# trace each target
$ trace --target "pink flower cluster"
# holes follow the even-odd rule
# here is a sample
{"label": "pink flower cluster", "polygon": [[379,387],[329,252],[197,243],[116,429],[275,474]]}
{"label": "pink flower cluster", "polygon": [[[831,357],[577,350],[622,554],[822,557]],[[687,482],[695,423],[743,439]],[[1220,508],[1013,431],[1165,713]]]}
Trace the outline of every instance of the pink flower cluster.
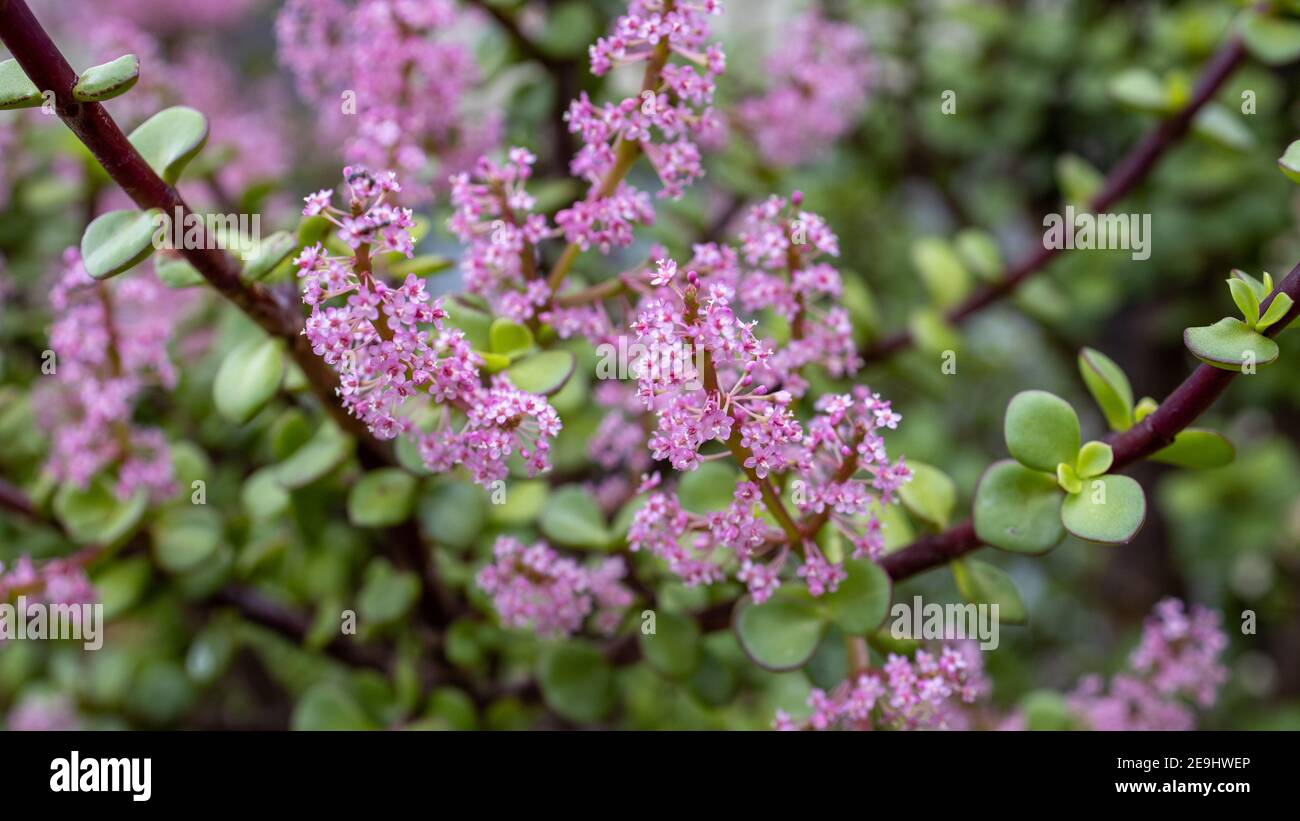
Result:
{"label": "pink flower cluster", "polygon": [[740,102],[737,113],[741,124],[752,136],[763,158],[773,166],[796,166],[827,152],[837,139],[850,130],[862,116],[877,70],[864,34],[851,24],[828,21],[816,12],[808,12],[782,33],[780,48],[767,60],[767,71],[773,82],[763,95]]}
{"label": "pink flower cluster", "polygon": [[[351,256],[331,256],[322,244],[304,250],[295,261],[304,284],[303,301],[313,308],[304,330],[315,352],[340,373],[342,405],[381,440],[411,435],[430,470],[444,471],[462,463],[479,482],[486,484],[507,476],[507,460],[517,451],[531,474],[548,469],[550,441],[560,430],[559,416],[543,398],[519,391],[502,377],[484,387],[478,370],[482,362],[458,329],[442,326],[447,316],[440,300],[431,300],[422,280],[410,274],[399,288],[390,287],[375,274],[374,263],[383,254],[412,254],[411,211],[386,204],[385,196],[401,189],[392,172],[376,176],[363,168],[344,168],[347,197],[346,211],[331,206],[333,192],[327,189],[305,197],[304,215],[325,217],[337,227],[337,237],[353,250]],[[443,410],[431,432],[420,429],[412,420],[408,401],[422,395],[431,399]],[[459,429],[453,421],[452,408],[464,419]],[[423,326],[432,325],[437,334],[432,340]]]}
{"label": "pink flower cluster", "polygon": [[536,157],[525,149],[515,148],[510,151],[506,162],[497,164],[485,157],[478,160],[473,175],[462,173],[452,177],[451,201],[455,211],[448,225],[466,247],[461,266],[464,286],[469,292],[486,297],[495,312],[520,322],[530,319],[538,308],[549,303],[550,291],[538,268],[536,248],[543,240],[558,235],[543,215],[531,213],[536,201],[525,190]]}
{"label": "pink flower cluster", "polygon": [[[594,104],[585,93],[571,103],[567,118],[571,132],[580,136],[584,144],[571,163],[571,171],[593,183],[589,197],[558,213],[555,219],[568,241],[586,250],[594,245],[605,252],[632,243],[632,226],[653,222],[654,212],[647,195],[623,181],[611,186],[607,181],[620,178],[627,169],[618,167],[637,149],[648,157],[663,184],[659,196],[676,198],[703,173],[697,140],[715,140],[722,127],[712,105],[716,76],[725,71],[725,56],[718,45],[708,45],[707,15],[722,13],[718,0],[631,0],[628,12],[617,20],[612,34],[599,40],[590,50],[592,72],[599,77],[616,67],[644,63],[646,80],[639,95],[603,105]],[[682,64],[669,62],[673,54],[688,61]]]}
{"label": "pink flower cluster", "polygon": [[80,563],[74,559],[52,559],[36,567],[28,555],[20,556],[7,570],[4,563],[0,561],[0,602],[9,602],[21,595],[26,597],[30,603],[37,601],[49,604],[73,604],[92,603],[98,600],[97,594]]}
{"label": "pink flower cluster", "polygon": [[595,611],[593,627],[608,636],[616,630],[626,610],[632,603],[632,592],[619,581],[627,575],[622,557],[607,558],[593,566],[583,566],[573,559],[561,556],[543,541],[526,547],[514,538],[502,537],[496,541],[493,563],[482,569],[477,578],[478,586],[491,597],[502,624],[510,628],[531,630],[542,636],[568,636],[579,631],[589,615]]}
{"label": "pink flower cluster", "polygon": [[891,653],[881,669],[860,672],[829,692],[814,687],[807,702],[812,712],[806,720],[796,721],[782,709],[777,711],[774,726],[777,730],[828,729],[864,730],[879,729],[906,730],[933,730],[966,729],[968,722],[962,706],[971,704],[990,690],[975,642],[959,642],[942,646],[937,655],[918,649],[913,659]]}
{"label": "pink flower cluster", "polygon": [[1099,675],[1084,677],[1068,699],[1070,708],[1095,730],[1191,730],[1195,717],[1192,707],[1207,708],[1214,704],[1219,689],[1228,677],[1219,659],[1228,642],[1216,612],[1194,605],[1189,610],[1180,600],[1168,598],[1158,603],[1144,624],[1139,644],[1129,658],[1129,670],[1112,677],[1108,687]]}
{"label": "pink flower cluster", "polygon": [[[279,14],[276,26],[280,59],[295,74],[301,94],[318,109],[327,131],[343,141],[346,160],[374,167],[396,167],[412,184],[405,194],[408,203],[424,202],[431,196],[435,180],[445,179],[449,171],[467,168],[476,157],[499,141],[500,116],[473,118],[467,108],[464,92],[479,81],[479,71],[470,48],[455,32],[464,30],[466,19],[451,0],[289,0]],[[441,174],[430,173],[433,159],[441,161]]]}
{"label": "pink flower cluster", "polygon": [[64,272],[50,294],[55,317],[50,333],[54,370],[49,379],[50,400],[35,402],[42,425],[53,438],[47,468],[58,479],[84,488],[100,472],[116,467],[116,494],[124,499],[142,491],[158,502],[174,492],[171,455],[162,431],[132,422],[133,404],[143,390],[155,384],[171,389],[177,378],[166,348],[178,316],[192,299],[166,288],[144,273],[98,283],[86,273],[77,249],[68,249],[64,255]]}
{"label": "pink flower cluster", "polygon": [[[778,258],[788,259],[789,279],[783,282],[763,269],[743,274],[733,250],[699,245],[682,288],[676,262],[660,259],[648,283],[656,289],[643,302],[631,327],[649,365],[638,369],[638,397],[658,421],[648,443],[653,456],[680,471],[692,471],[702,462],[736,456],[750,481],[738,484],[731,507],[705,517],[687,513],[670,492],[656,492],[637,514],[628,536],[631,549],[652,551],[689,584],[708,584],[725,578],[729,558],[739,563],[738,577],[760,603],[780,584],[780,574],[792,549],[804,553],[797,574],[815,596],[837,589],[844,568],[827,560],[814,541],[815,529],[802,531],[796,544],[788,526],[782,534],[757,515],[775,493],[768,477],[792,478],[792,501],[809,521],[830,522],[852,541],[855,557],[878,557],[883,545],[877,505],[893,502],[896,489],[911,478],[903,461],[889,462],[879,429],[896,427],[900,419],[887,402],[860,385],[850,394],[821,396],[806,430],[792,408],[807,387],[798,370],[812,360],[814,346],[804,344],[820,317],[809,309],[812,300],[838,286],[838,277],[828,267],[804,279],[803,253],[773,221],[785,205],[774,202],[758,208],[745,238],[744,253],[754,266],[775,265]],[[797,330],[787,347],[761,341],[754,335],[755,321],[740,320],[732,306],[737,291],[746,309],[772,308],[790,313]],[[835,239],[819,218],[803,213],[813,253],[835,251]],[[713,442],[725,444],[726,450],[704,451]],[[772,561],[760,564],[761,556],[776,550]],[[843,372],[852,366],[853,359],[841,363]]]}

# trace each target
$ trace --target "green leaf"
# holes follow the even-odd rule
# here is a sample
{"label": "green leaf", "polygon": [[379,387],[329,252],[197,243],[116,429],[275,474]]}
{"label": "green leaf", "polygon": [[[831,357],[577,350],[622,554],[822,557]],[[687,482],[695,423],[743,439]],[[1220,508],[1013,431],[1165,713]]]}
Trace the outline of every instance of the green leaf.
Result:
{"label": "green leaf", "polygon": [[491,352],[514,359],[531,350],[535,344],[532,332],[525,326],[504,318],[497,318],[492,323],[489,330],[489,341]]}
{"label": "green leaf", "polygon": [[1294,303],[1290,295],[1283,293],[1278,293],[1262,316],[1256,324],[1255,331],[1261,333],[1282,319],[1291,309]]}
{"label": "green leaf", "polygon": [[278,338],[252,339],[230,351],[225,357],[213,383],[213,399],[217,410],[224,418],[237,425],[244,424],[254,417],[276,394],[284,373],[282,345]]}
{"label": "green leaf", "polygon": [[1232,277],[1240,280],[1249,286],[1257,301],[1262,303],[1273,290],[1272,275],[1264,271],[1262,280],[1255,277],[1239,269],[1232,269]]}
{"label": "green leaf", "polygon": [[506,372],[508,379],[521,391],[546,396],[558,393],[575,371],[576,359],[573,353],[565,350],[554,350],[539,353],[520,360],[509,367]]}
{"label": "green leaf", "polygon": [[110,62],[89,68],[84,71],[73,88],[73,98],[80,102],[101,102],[118,96],[130,90],[136,83],[139,77],[139,60],[135,54],[127,54]]}
{"label": "green leaf", "polygon": [[[418,514],[424,532],[436,542],[461,550],[471,547],[485,526],[489,506],[485,504],[484,493],[480,487],[466,481],[450,480],[433,484],[421,495]],[[506,489],[507,501],[522,491],[517,488],[515,482],[511,482]]]}
{"label": "green leaf", "polygon": [[296,731],[356,731],[381,729],[380,725],[368,716],[356,699],[339,684],[334,682],[324,682],[311,687],[296,704],[291,721],[291,728]]}
{"label": "green leaf", "polygon": [[954,560],[951,565],[957,588],[964,600],[976,604],[998,605],[998,620],[1013,624],[1025,624],[1028,614],[1022,598],[1011,576],[999,567],[984,561],[968,558]]}
{"label": "green leaf", "polygon": [[910,512],[940,530],[946,529],[956,502],[956,487],[952,480],[941,470],[928,464],[913,460],[908,460],[908,467],[912,470],[913,478],[899,489],[900,499]]}
{"label": "green leaf", "polygon": [[1058,464],[1056,473],[1058,486],[1067,493],[1078,493],[1082,488],[1082,484],[1078,474],[1072,466],[1066,463]]}
{"label": "green leaf", "polygon": [[977,229],[969,228],[958,233],[955,239],[958,254],[967,267],[984,281],[995,281],[1002,276],[1005,266],[996,240],[987,232]]}
{"label": "green leaf", "polygon": [[221,543],[222,521],[216,512],[204,506],[184,506],[170,509],[161,514],[151,527],[152,545],[154,556],[159,566],[170,573],[183,573],[196,568],[213,555]]}
{"label": "green leaf", "polygon": [[1290,20],[1273,17],[1254,11],[1244,13],[1240,29],[1243,40],[1250,53],[1262,62],[1271,65],[1281,65],[1300,58],[1300,23]]}
{"label": "green leaf", "polygon": [[1033,554],[1046,552],[1060,542],[1064,535],[1060,517],[1060,510],[1063,494],[1053,476],[1031,470],[1011,460],[1001,460],[990,466],[983,475],[977,487],[973,508],[974,529],[982,542],[1008,551]]}
{"label": "green leaf", "polygon": [[389,266],[389,272],[395,277],[404,279],[409,273],[421,278],[449,269],[454,265],[453,261],[444,257],[429,255],[418,255],[410,259],[403,258]]}
{"label": "green leaf", "polygon": [[1203,107],[1193,120],[1192,131],[1196,134],[1223,148],[1235,151],[1246,151],[1254,147],[1256,141],[1254,134],[1246,125],[1240,116],[1218,103],[1210,102]]}
{"label": "green leaf", "polygon": [[1246,324],[1253,328],[1260,317],[1260,310],[1259,299],[1252,288],[1243,280],[1235,277],[1227,280],[1234,302],[1241,313]]}
{"label": "green leaf", "polygon": [[1080,478],[1087,479],[1102,475],[1110,468],[1113,462],[1113,451],[1109,444],[1099,441],[1089,441],[1080,450],[1077,465],[1077,473]]}
{"label": "green leaf", "polygon": [[545,701],[550,708],[567,719],[580,723],[595,723],[608,715],[615,705],[615,690],[612,670],[601,651],[589,642],[577,639],[556,644],[548,648],[541,658],[538,680]]}
{"label": "green leaf", "polygon": [[1104,183],[1104,176],[1084,159],[1074,154],[1065,154],[1058,158],[1056,165],[1056,177],[1065,201],[1078,206],[1086,206]]}
{"label": "green leaf", "polygon": [[1163,83],[1154,73],[1146,69],[1134,68],[1123,71],[1112,79],[1107,87],[1110,96],[1125,107],[1145,113],[1160,114],[1170,113],[1174,107]]}
{"label": "green leaf", "polygon": [[1154,461],[1190,469],[1211,469],[1227,465],[1235,459],[1235,449],[1231,441],[1216,431],[1198,428],[1187,428],[1176,435],[1172,444],[1147,458]]}
{"label": "green leaf", "polygon": [[847,634],[854,635],[864,635],[873,631],[880,626],[887,616],[892,596],[892,584],[887,573],[875,562],[865,559],[847,559],[842,563],[847,575],[835,591],[825,594],[821,599],[832,622]]}
{"label": "green leaf", "polygon": [[253,472],[245,481],[241,491],[241,501],[246,512],[254,521],[274,518],[287,510],[290,504],[290,496],[278,480],[276,467],[266,467]]}
{"label": "green leaf", "polygon": [[309,441],[294,451],[289,458],[275,466],[276,479],[286,489],[297,489],[308,485],[323,477],[331,471],[351,453],[354,441],[344,434],[332,423],[326,421]]}
{"label": "green leaf", "polygon": [[757,605],[747,596],[739,602],[735,620],[735,631],[742,649],[755,664],[772,671],[794,670],[802,666],[812,657],[829,626],[822,609],[806,589],[797,587],[781,587],[763,604]]}
{"label": "green leaf", "polygon": [[204,278],[187,260],[180,256],[170,253],[161,253],[154,259],[154,270],[159,280],[168,287],[177,289],[197,286],[204,283]]}
{"label": "green leaf", "polygon": [[912,245],[912,260],[933,300],[941,308],[947,308],[961,301],[970,290],[971,278],[961,260],[948,242],[939,238],[922,238]]}
{"label": "green leaf", "polygon": [[584,489],[575,485],[569,485],[554,491],[538,522],[540,530],[553,542],[570,547],[603,550],[614,541],[614,535],[606,525],[602,511],[592,496]]}
{"label": "green leaf", "polygon": [[367,565],[362,586],[357,599],[358,618],[360,625],[382,627],[399,622],[412,610],[419,598],[421,587],[418,577],[411,572],[398,572],[388,560],[376,557]]}
{"label": "green leaf", "polygon": [[15,59],[8,59],[0,63],[0,110],[9,110],[25,108],[39,107],[43,101],[42,93],[28,77]]}
{"label": "green leaf", "polygon": [[678,497],[684,509],[691,513],[705,514],[724,509],[733,502],[736,485],[741,475],[724,463],[714,462],[704,462],[695,469],[681,475],[678,490]]}
{"label": "green leaf", "polygon": [[186,166],[202,149],[208,138],[208,125],[204,116],[193,108],[177,106],[161,111],[149,118],[131,133],[129,140],[153,169],[167,184],[174,184]]}
{"label": "green leaf", "polygon": [[646,633],[638,629],[637,635],[643,656],[649,664],[664,675],[674,678],[685,678],[694,672],[700,661],[701,641],[700,630],[694,619],[682,614],[661,610],[655,614],[655,633]]}
{"label": "green leaf", "polygon": [[475,351],[482,358],[484,369],[491,374],[499,373],[507,369],[511,365],[511,360],[508,356],[487,351]]}
{"label": "green leaf", "polygon": [[417,482],[414,477],[399,468],[386,468],[367,472],[349,491],[347,506],[349,519],[357,527],[387,527],[399,524],[409,517],[413,509]]}
{"label": "green leaf", "polygon": [[1029,390],[1016,394],[1009,403],[1004,420],[1004,432],[1008,450],[1013,457],[1027,467],[1039,471],[1054,472],[1059,463],[1074,464],[1079,450],[1081,437],[1079,421],[1072,407],[1064,400],[1050,393],[1039,390]]}
{"label": "green leaf", "polygon": [[1215,367],[1227,370],[1241,371],[1245,362],[1251,361],[1256,365],[1267,365],[1279,357],[1279,348],[1274,341],[1255,332],[1240,320],[1226,317],[1213,325],[1189,328],[1184,331],[1184,344],[1197,358]]}
{"label": "green leaf", "polygon": [[286,231],[277,231],[264,238],[252,250],[252,255],[245,263],[242,276],[246,281],[259,281],[265,277],[298,249],[298,239],[293,233]]}
{"label": "green leaf", "polygon": [[1123,475],[1108,475],[1087,481],[1082,492],[1068,496],[1061,508],[1061,521],[1072,535],[1089,541],[1111,544],[1120,544],[1129,542],[1141,528],[1146,516],[1146,504],[1144,492],[1139,484],[1131,478]]}
{"label": "green leaf", "polygon": [[918,349],[935,356],[949,350],[959,350],[961,339],[954,327],[949,323],[941,312],[933,309],[923,308],[912,312],[908,322],[908,330],[916,341]]}
{"label": "green leaf", "polygon": [[505,492],[504,500],[498,504],[495,499],[486,507],[488,520],[496,524],[510,526],[526,525],[534,522],[549,501],[550,485],[544,478],[535,480],[513,480],[509,482]]}
{"label": "green leaf", "polygon": [[1058,731],[1078,729],[1074,717],[1064,696],[1059,693],[1048,690],[1038,690],[1028,693],[1021,701],[1019,707],[1024,717],[1025,729],[1031,731]]}
{"label": "green leaf", "polygon": [[1281,171],[1294,182],[1300,183],[1300,140],[1296,140],[1289,144],[1283,155],[1277,159],[1277,163]]}
{"label": "green leaf", "polygon": [[54,498],[52,507],[56,517],[64,526],[72,540],[80,544],[97,544],[107,547],[116,546],[133,534],[143,518],[147,505],[147,496],[143,492],[137,493],[127,500],[119,500],[106,477],[93,480],[86,488],[78,488],[70,484],[61,485]]}
{"label": "green leaf", "polygon": [[1133,424],[1133,395],[1130,384],[1122,369],[1109,358],[1097,350],[1085,347],[1080,352],[1078,359],[1079,369],[1085,383],[1101,410],[1110,428],[1116,431],[1128,430]]}
{"label": "green leaf", "polygon": [[490,347],[489,337],[492,318],[485,312],[475,307],[466,304],[458,299],[445,300],[444,307],[448,314],[448,322],[453,326],[463,331],[472,348],[478,351],[488,351]]}
{"label": "green leaf", "polygon": [[97,279],[104,279],[126,271],[148,258],[154,251],[154,238],[157,217],[162,213],[157,208],[144,212],[133,210],[117,210],[104,213],[89,224],[82,237],[80,249],[87,273]]}

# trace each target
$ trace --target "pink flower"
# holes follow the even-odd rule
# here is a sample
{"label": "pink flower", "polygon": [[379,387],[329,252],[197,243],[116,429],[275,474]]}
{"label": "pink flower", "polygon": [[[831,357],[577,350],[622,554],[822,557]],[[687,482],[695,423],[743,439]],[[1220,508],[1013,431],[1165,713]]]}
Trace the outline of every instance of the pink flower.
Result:
{"label": "pink flower", "polygon": [[480,588],[492,597],[494,606],[503,625],[511,628],[531,630],[542,636],[561,636],[576,633],[595,608],[595,629],[607,635],[615,630],[632,601],[632,592],[619,581],[627,574],[622,558],[610,558],[593,567],[586,567],[569,558],[562,557],[542,541],[527,548],[515,539],[501,536],[494,547],[494,561],[479,573],[477,581]]}

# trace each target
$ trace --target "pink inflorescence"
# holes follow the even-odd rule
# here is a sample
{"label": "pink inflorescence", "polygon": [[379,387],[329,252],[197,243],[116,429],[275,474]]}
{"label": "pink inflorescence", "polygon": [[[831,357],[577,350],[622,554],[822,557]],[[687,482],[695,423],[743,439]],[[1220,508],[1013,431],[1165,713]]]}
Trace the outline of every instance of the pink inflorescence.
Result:
{"label": "pink inflorescence", "polygon": [[[571,171],[593,183],[589,197],[558,213],[555,220],[568,241],[586,249],[594,246],[605,252],[631,243],[633,225],[653,222],[654,212],[647,195],[626,182],[604,185],[634,146],[648,157],[663,184],[659,196],[676,198],[703,173],[697,140],[714,139],[721,126],[712,105],[716,77],[725,70],[725,58],[720,46],[708,44],[707,15],[722,13],[720,1],[687,2],[683,0],[632,0],[627,13],[616,21],[613,33],[600,39],[590,50],[592,72],[599,77],[614,68],[639,63],[647,64],[647,76],[662,82],[620,102],[597,105],[584,93],[571,103],[567,118],[570,130],[581,137],[583,146],[571,162]],[[684,63],[670,62],[672,55],[682,58]]]}
{"label": "pink inflorescence", "polygon": [[1218,660],[1228,643],[1216,612],[1194,605],[1189,609],[1179,599],[1167,598],[1158,603],[1144,625],[1139,644],[1129,657],[1127,670],[1114,676],[1107,686],[1100,675],[1084,677],[1068,698],[1069,706],[1092,728],[1098,730],[1189,730],[1194,727],[1195,715],[1193,707],[1205,709],[1213,705],[1228,673]]}
{"label": "pink inflorescence", "polygon": [[50,294],[55,317],[50,333],[53,368],[50,401],[37,402],[38,417],[53,438],[47,466],[55,478],[84,488],[101,472],[116,467],[116,494],[124,499],[142,491],[158,502],[174,492],[171,455],[161,430],[136,425],[132,420],[133,406],[140,393],[153,384],[172,389],[177,377],[166,348],[175,323],[190,298],[162,286],[156,279],[143,273],[99,283],[87,274],[77,251],[69,248],[64,255],[64,273]]}
{"label": "pink inflorescence", "polygon": [[[467,168],[477,156],[497,143],[501,126],[499,115],[469,117],[465,92],[479,81],[479,71],[469,46],[455,32],[464,29],[467,19],[451,0],[288,0],[276,21],[280,60],[294,72],[302,95],[318,108],[328,131],[343,140],[346,159],[362,165],[397,168],[412,183],[403,195],[409,203],[424,202],[432,195],[434,181],[445,179],[449,172]],[[433,158],[441,162],[437,176],[429,176]]]}
{"label": "pink inflorescence", "polygon": [[584,566],[573,559],[561,556],[543,541],[527,546],[512,538],[502,537],[497,540],[494,550],[495,561],[483,569],[478,576],[478,586],[493,598],[494,605],[502,623],[510,628],[531,630],[542,636],[566,636],[578,632],[594,610],[593,627],[607,636],[615,631],[632,599],[631,591],[620,582],[627,574],[622,557],[608,558],[592,566]]}
{"label": "pink inflorescence", "polygon": [[824,153],[861,118],[877,72],[864,34],[851,24],[831,22],[810,11],[785,32],[778,50],[769,58],[767,68],[772,81],[766,93],[739,103],[737,113],[740,121],[753,138],[765,161],[777,167],[799,165]]}
{"label": "pink inflorescence", "polygon": [[[386,196],[401,189],[393,173],[375,175],[363,168],[344,168],[347,209],[332,206],[333,192],[327,189],[305,197],[304,215],[323,215],[338,228],[338,237],[353,250],[351,256],[331,256],[321,244],[305,249],[295,261],[304,284],[303,301],[313,308],[304,330],[315,352],[339,372],[342,404],[378,438],[413,437],[427,466],[441,472],[462,464],[484,485],[507,476],[507,459],[518,452],[530,474],[549,469],[550,442],[561,428],[558,415],[544,398],[516,390],[503,376],[484,387],[478,369],[482,363],[459,329],[442,326],[447,316],[440,300],[431,300],[421,279],[409,274],[401,287],[390,287],[373,273],[376,255],[412,253],[411,211],[385,203]],[[441,410],[430,432],[415,425],[407,403],[417,397],[429,398]],[[432,325],[436,335],[431,338],[426,326]]]}
{"label": "pink inflorescence", "polygon": [[812,711],[806,720],[796,721],[786,711],[777,710],[774,727],[780,730],[810,729],[815,730],[842,729],[942,730],[967,728],[968,722],[964,709],[989,691],[989,684],[983,673],[978,647],[972,641],[942,645],[937,654],[917,649],[914,659],[891,653],[880,670],[871,669],[854,675],[829,692],[813,688],[807,703]]}
{"label": "pink inflorescence", "polygon": [[0,602],[12,601],[21,595],[26,597],[29,602],[40,602],[50,604],[74,604],[93,603],[99,599],[80,562],[70,559],[53,559],[36,566],[28,556],[19,556],[9,567],[0,561]]}
{"label": "pink inflorescence", "polygon": [[[880,430],[896,427],[900,419],[887,402],[861,385],[848,394],[821,396],[806,427],[796,417],[792,406],[808,387],[799,370],[811,363],[814,346],[805,343],[840,323],[813,309],[814,300],[838,288],[835,271],[805,262],[816,254],[835,252],[835,238],[817,217],[801,212],[808,248],[792,243],[788,224],[776,222],[786,205],[776,200],[756,209],[744,241],[743,255],[756,269],[743,268],[736,252],[710,245],[698,246],[685,276],[673,260],[661,259],[647,276],[650,291],[630,327],[646,353],[635,363],[640,401],[658,420],[648,443],[653,457],[681,471],[695,470],[703,461],[738,457],[750,480],[738,483],[731,506],[702,516],[685,511],[671,491],[654,492],[636,516],[628,536],[631,550],[647,550],[665,560],[671,570],[692,585],[722,581],[732,559],[756,601],[762,602],[779,586],[781,573],[793,548],[803,553],[797,573],[814,596],[835,590],[846,573],[841,565],[827,559],[811,538],[793,539],[760,517],[765,504],[762,484],[779,475],[798,483],[793,499],[797,512],[832,523],[854,546],[853,557],[875,559],[884,548],[878,506],[893,502],[896,490],[912,475],[901,460],[889,462]],[[732,303],[737,292],[746,310],[772,308],[788,314],[797,331],[787,345],[758,340],[754,322],[738,318]],[[831,369],[848,373],[856,360],[831,358]],[[785,265],[784,281],[768,270]]]}

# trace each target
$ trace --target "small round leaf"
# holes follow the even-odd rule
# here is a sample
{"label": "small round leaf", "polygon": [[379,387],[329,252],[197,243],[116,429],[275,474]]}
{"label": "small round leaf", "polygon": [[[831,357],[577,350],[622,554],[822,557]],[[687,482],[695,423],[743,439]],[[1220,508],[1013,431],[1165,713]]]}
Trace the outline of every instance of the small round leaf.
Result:
{"label": "small round leaf", "polygon": [[1235,459],[1235,449],[1231,441],[1216,431],[1198,428],[1188,428],[1178,433],[1172,444],[1150,456],[1151,460],[1180,467],[1192,469],[1210,469],[1225,466]]}
{"label": "small round leaf", "polygon": [[0,63],[0,110],[8,110],[41,106],[43,100],[41,92],[29,78],[15,59],[8,59]]}
{"label": "small round leaf", "polygon": [[1069,495],[1061,507],[1061,521],[1072,535],[1090,541],[1109,544],[1121,544],[1130,541],[1145,522],[1146,510],[1145,495],[1140,485],[1130,477],[1119,475],[1107,475],[1084,482],[1083,492]]}
{"label": "small round leaf", "polygon": [[248,281],[260,281],[298,249],[297,236],[287,231],[277,231],[261,240],[251,251],[244,266],[242,277]]}
{"label": "small round leaf", "polygon": [[174,184],[186,166],[201,150],[208,138],[208,125],[205,117],[195,109],[182,106],[176,106],[161,111],[151,117],[134,130],[128,139],[154,171],[168,184]]}
{"label": "small round leaf", "polygon": [[168,287],[177,289],[197,286],[203,284],[205,280],[199,272],[184,258],[173,254],[159,254],[154,261],[154,267],[155,273],[159,280]]}
{"label": "small round leaf", "polygon": [[799,668],[812,657],[829,626],[822,609],[806,589],[782,587],[775,592],[769,600],[760,605],[755,605],[748,596],[739,603],[735,619],[735,631],[742,648],[750,659],[759,666],[772,671],[785,671]]}
{"label": "small round leaf", "polygon": [[614,541],[614,535],[606,525],[602,511],[593,497],[581,487],[570,485],[553,492],[539,519],[538,525],[543,534],[553,542],[570,547],[603,550]]}
{"label": "small round leaf", "polygon": [[976,604],[998,605],[998,619],[1003,622],[1021,625],[1027,621],[1027,611],[1022,598],[1010,575],[995,565],[976,559],[953,560],[951,566],[958,591],[966,601]]}
{"label": "small round leaf", "polygon": [[835,591],[826,594],[821,598],[833,623],[846,633],[853,635],[865,635],[881,625],[888,613],[892,592],[892,585],[888,574],[875,562],[865,559],[847,559],[843,565],[847,575]]}
{"label": "small round leaf", "polygon": [[397,525],[406,520],[411,514],[414,504],[416,481],[414,477],[399,468],[386,468],[368,472],[350,489],[347,505],[349,520],[358,527],[384,527]]}
{"label": "small round leaf", "polygon": [[909,459],[908,465],[913,475],[911,480],[899,489],[900,499],[910,512],[938,529],[942,529],[947,526],[956,502],[956,487],[952,480],[942,471],[928,464]]}
{"label": "small round leaf", "polygon": [[254,417],[274,396],[280,385],[284,370],[283,354],[280,341],[272,338],[251,340],[231,350],[225,357],[213,383],[213,399],[219,413],[234,424],[242,425]]}
{"label": "small round leaf", "polygon": [[591,723],[601,720],[613,709],[615,701],[615,690],[612,670],[600,650],[590,643],[582,640],[570,640],[550,646],[541,659],[538,679],[546,704],[562,716],[578,723]]}
{"label": "small round leaf", "polygon": [[100,102],[119,96],[133,87],[139,78],[139,60],[135,54],[126,54],[110,62],[89,68],[84,71],[73,88],[73,98],[80,102]]}
{"label": "small round leaf", "polygon": [[1184,344],[1200,360],[1215,367],[1227,370],[1240,371],[1246,362],[1252,362],[1256,365],[1267,365],[1279,357],[1279,348],[1274,341],[1253,331],[1239,319],[1225,318],[1213,325],[1189,328],[1184,331]]}
{"label": "small round leaf", "polygon": [[697,668],[700,658],[700,630],[694,619],[681,614],[661,610],[656,614],[654,634],[638,631],[637,636],[643,655],[652,667],[667,676],[674,678],[688,677]]}
{"label": "small round leaf", "polygon": [[547,396],[557,393],[565,384],[572,375],[576,366],[576,358],[572,352],[561,350],[554,350],[539,353],[523,359],[510,366],[506,372],[509,379],[519,390],[529,393]]}
{"label": "small round leaf", "polygon": [[532,332],[525,326],[504,318],[497,318],[492,323],[489,330],[489,341],[491,352],[511,358],[515,358],[525,353],[534,347],[534,340]]}
{"label": "small round leaf", "polygon": [[1039,390],[1022,391],[1013,397],[1007,408],[1004,423],[1005,439],[1011,456],[1027,467],[1037,471],[1054,472],[1059,463],[1073,464],[1079,451],[1081,435],[1079,421],[1072,407],[1064,400],[1050,393]]}
{"label": "small round leaf", "polygon": [[1134,401],[1131,386],[1122,369],[1108,357],[1094,349],[1085,347],[1080,352],[1078,359],[1079,369],[1085,383],[1101,410],[1110,428],[1116,431],[1128,430],[1133,424],[1132,412]]}
{"label": "small round leaf", "polygon": [[126,271],[149,257],[154,249],[155,219],[161,212],[155,209],[145,212],[134,210],[115,210],[101,215],[90,223],[83,234],[80,247],[84,265],[88,274],[97,279],[104,279]]}
{"label": "small round leaf", "polygon": [[973,517],[976,534],[984,543],[1009,551],[1021,553],[1043,553],[1055,546],[1065,536],[1059,514],[1063,495],[1054,476],[1030,470],[1011,460],[1000,460],[988,468],[977,486],[973,509]]}

